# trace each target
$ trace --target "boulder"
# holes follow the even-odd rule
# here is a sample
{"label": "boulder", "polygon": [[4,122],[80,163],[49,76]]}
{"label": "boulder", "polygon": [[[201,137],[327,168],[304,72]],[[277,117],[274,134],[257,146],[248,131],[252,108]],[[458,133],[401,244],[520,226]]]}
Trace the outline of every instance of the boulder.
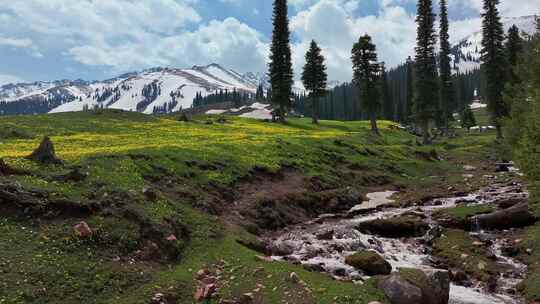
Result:
{"label": "boulder", "polygon": [[449,272],[451,281],[459,285],[463,285],[469,281],[468,275],[462,270],[454,269]]}
{"label": "boulder", "polygon": [[443,229],[441,226],[437,225],[436,225],[427,232],[424,236],[424,241],[428,244],[432,244],[437,238],[441,237],[442,233],[443,233]]}
{"label": "boulder", "polygon": [[329,231],[324,231],[320,233],[316,236],[318,240],[332,240],[334,236],[334,230],[327,230]]}
{"label": "boulder", "polygon": [[495,168],[495,172],[509,172],[513,165],[512,163],[508,163],[502,162],[504,163],[497,163]]}
{"label": "boulder", "polygon": [[299,277],[295,272],[291,272],[288,277],[288,280],[293,283],[296,284],[297,284],[301,281]]}
{"label": "boulder", "polygon": [[428,284],[425,288],[421,287],[423,293],[424,303],[429,304],[446,304],[449,302],[450,290],[450,276],[448,271],[443,271],[434,270],[430,271],[425,272],[427,276],[428,280],[427,279]]}
{"label": "boulder", "polygon": [[205,300],[212,298],[218,287],[214,284],[201,284],[197,289],[194,295],[194,300],[199,302]]}
{"label": "boulder", "polygon": [[311,272],[325,272],[325,268],[322,266],[325,264],[303,264],[303,268]]}
{"label": "boulder", "polygon": [[376,275],[386,275],[390,274],[392,270],[392,266],[381,256],[377,253],[373,251],[360,251],[350,256],[346,257],[345,263],[357,269],[361,270],[367,274],[371,276]]}
{"label": "boulder", "polygon": [[75,234],[81,237],[88,237],[92,235],[93,233],[92,229],[89,226],[86,222],[82,221],[74,226],[74,230]]}
{"label": "boulder", "polygon": [[373,234],[390,238],[413,237],[421,237],[430,229],[429,224],[419,217],[410,215],[408,216],[403,216],[386,219],[378,219],[359,223],[356,227],[356,229],[363,233]]}
{"label": "boulder", "polygon": [[279,242],[274,242],[269,246],[269,250],[273,255],[280,256],[284,256],[289,255],[293,253],[295,249],[293,244],[291,242],[285,241],[277,241]]}
{"label": "boulder", "polygon": [[386,278],[379,282],[378,288],[381,289],[389,300],[391,304],[417,304],[422,303],[422,293],[421,289],[415,286],[397,274],[395,274]]}
{"label": "boulder", "polygon": [[392,304],[399,304],[403,303],[412,304],[448,304],[450,295],[450,276],[447,271],[435,270],[424,270],[405,268],[401,268],[398,273],[395,273],[379,282],[379,286],[390,300]]}
{"label": "boulder", "polygon": [[252,293],[245,293],[240,297],[239,304],[250,304],[254,303],[254,294]]}
{"label": "boulder", "polygon": [[264,240],[260,238],[256,237],[251,237],[253,238],[241,238],[236,240],[237,242],[238,243],[254,251],[267,255],[272,254],[270,253],[268,247],[269,247],[268,243]]}
{"label": "boulder", "polygon": [[537,218],[530,212],[528,203],[521,203],[510,208],[483,215],[476,216],[471,219],[471,225],[479,229],[496,230],[500,230],[512,228],[518,228],[528,226],[536,222]]}
{"label": "boulder", "polygon": [[477,169],[476,167],[469,165],[464,165],[463,168],[465,171],[476,171]]}

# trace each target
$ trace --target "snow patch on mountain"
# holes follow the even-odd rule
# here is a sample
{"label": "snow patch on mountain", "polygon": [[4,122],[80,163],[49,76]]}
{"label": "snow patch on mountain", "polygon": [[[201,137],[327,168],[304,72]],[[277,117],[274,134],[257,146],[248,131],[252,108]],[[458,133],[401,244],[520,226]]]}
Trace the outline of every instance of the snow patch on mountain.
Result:
{"label": "snow patch on mountain", "polygon": [[128,73],[113,79],[95,82],[73,81],[39,82],[28,84],[11,84],[0,87],[0,111],[4,114],[28,114],[48,112],[53,113],[79,111],[96,108],[109,108],[140,112],[150,114],[158,112],[170,112],[191,107],[196,94],[200,93],[204,96],[220,90],[233,90],[254,93],[261,82],[264,86],[267,81],[264,75],[249,73],[244,75],[216,64],[211,64],[207,66],[196,66],[190,69],[155,68],[140,72]]}
{"label": "snow patch on mountain", "polygon": [[[477,31],[472,34],[457,41],[452,48],[452,64],[454,73],[466,73],[480,68],[481,61],[482,37],[482,31]],[[523,17],[502,18],[505,33],[512,25],[516,25],[521,31],[527,35],[532,35],[536,29],[536,23],[535,16],[521,16]]]}

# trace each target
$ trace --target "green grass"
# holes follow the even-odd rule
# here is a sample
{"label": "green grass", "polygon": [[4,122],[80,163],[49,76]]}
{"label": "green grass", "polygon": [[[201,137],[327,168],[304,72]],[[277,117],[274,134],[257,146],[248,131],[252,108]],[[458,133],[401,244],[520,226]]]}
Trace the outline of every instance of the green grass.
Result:
{"label": "green grass", "polygon": [[501,269],[494,261],[488,258],[489,255],[485,246],[478,246],[474,244],[476,240],[465,231],[454,229],[447,229],[443,231],[443,236],[435,241],[433,245],[433,254],[445,260],[450,267],[460,269],[480,280],[486,281],[492,276],[496,275]]}
{"label": "green grass", "polygon": [[[19,182],[24,188],[45,191],[52,198],[64,198],[83,205],[90,202],[108,202],[104,211],[92,216],[68,215],[39,218],[0,214],[0,303],[148,303],[153,294],[160,292],[176,296],[180,304],[192,303],[195,272],[203,266],[224,260],[228,277],[236,277],[222,291],[223,296],[229,297],[252,291],[258,283],[263,284],[264,303],[363,303],[384,298],[370,283],[362,286],[334,281],[325,275],[307,272],[300,267],[285,263],[266,263],[255,259],[256,253],[238,244],[236,239],[251,236],[241,229],[205,211],[229,207],[215,198],[225,194],[233,196],[236,183],[250,177],[254,168],[264,168],[274,172],[285,166],[292,168],[308,178],[315,177],[330,189],[350,186],[369,191],[362,178],[384,176],[402,189],[425,189],[462,180],[462,162],[474,164],[482,161],[489,152],[486,148],[493,139],[493,134],[469,135],[438,143],[433,147],[418,147],[412,135],[390,128],[391,122],[380,122],[382,137],[372,137],[368,122],[321,121],[320,125],[312,125],[308,119],[292,119],[285,125],[232,117],[224,124],[205,124],[211,117],[196,117],[193,122],[178,122],[172,117],[156,117],[116,111],[93,112],[30,116],[0,117],[4,131],[0,131],[0,155],[10,166],[28,171],[27,175],[0,177],[1,182]],[[179,249],[180,259],[172,261],[143,261],[132,258],[145,240],[141,227],[150,226],[165,235],[173,232],[172,222],[189,229],[189,238],[178,240],[174,245]],[[23,159],[36,147],[43,136],[51,136],[59,157],[65,161],[65,166],[45,166]],[[72,226],[83,219],[99,234],[90,240],[80,240],[73,235]],[[89,173],[85,181],[64,181],[58,178],[74,168]],[[293,270],[307,283],[311,293],[285,280]],[[426,160],[417,155],[436,149],[445,161]],[[150,201],[142,192],[147,187],[158,188],[158,198]],[[264,277],[254,276],[253,269],[264,267]],[[139,215],[137,221],[125,213]]]}
{"label": "green grass", "polygon": [[[521,254],[520,257],[528,266],[528,271],[527,276],[520,286],[527,300],[532,302],[540,300],[540,223],[537,223],[536,225],[526,228],[524,234],[524,241],[519,245]],[[537,180],[536,182],[530,182],[529,189],[531,193],[530,202],[530,206],[536,215],[540,217],[540,184]]]}

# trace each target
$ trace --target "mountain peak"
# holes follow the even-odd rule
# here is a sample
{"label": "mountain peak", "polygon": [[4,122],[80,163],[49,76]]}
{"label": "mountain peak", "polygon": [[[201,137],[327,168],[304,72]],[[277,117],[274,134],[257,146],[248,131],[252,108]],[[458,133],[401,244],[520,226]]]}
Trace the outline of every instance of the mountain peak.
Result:
{"label": "mountain peak", "polygon": [[28,114],[54,112],[65,112],[80,111],[97,107],[120,109],[128,111],[136,111],[151,114],[157,112],[170,112],[191,107],[196,94],[208,95],[219,90],[234,90],[255,93],[257,87],[261,80],[256,77],[247,77],[216,63],[212,63],[205,66],[195,66],[191,69],[184,69],[157,67],[137,72],[126,73],[108,80],[89,82],[82,80],[64,80],[48,82],[38,82],[30,84],[10,84],[0,87],[0,114]]}

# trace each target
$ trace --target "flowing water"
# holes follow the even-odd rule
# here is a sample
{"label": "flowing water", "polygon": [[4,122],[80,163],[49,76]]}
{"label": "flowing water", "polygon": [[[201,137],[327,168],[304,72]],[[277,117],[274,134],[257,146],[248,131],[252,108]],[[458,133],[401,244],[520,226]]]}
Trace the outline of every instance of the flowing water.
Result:
{"label": "flowing water", "polygon": [[[422,207],[398,208],[384,208],[384,205],[393,202],[390,198],[395,192],[388,191],[368,194],[369,201],[353,208],[348,216],[332,217],[328,215],[308,223],[290,228],[271,240],[275,248],[279,248],[283,255],[272,257],[277,260],[285,260],[302,264],[308,269],[327,272],[336,279],[360,282],[368,278],[361,272],[345,263],[345,257],[359,250],[374,250],[386,259],[392,266],[394,270],[403,267],[429,270],[436,268],[429,253],[430,249],[423,238],[406,238],[400,239],[384,238],[362,233],[354,228],[358,223],[375,219],[382,219],[410,213],[424,214],[433,229],[438,226],[431,218],[431,214],[438,209],[453,207],[459,204],[490,204],[503,198],[514,199],[527,197],[527,193],[522,191],[520,184],[501,184],[491,186],[466,196],[437,199]],[[485,293],[483,284],[474,281],[471,287],[451,285],[450,304],[523,304],[521,299],[513,295],[517,284],[522,280],[526,272],[527,267],[501,254],[502,241],[496,234],[485,232],[478,226],[472,234],[492,239],[493,243],[490,249],[500,263],[508,267],[510,271],[501,275],[496,293]]]}

